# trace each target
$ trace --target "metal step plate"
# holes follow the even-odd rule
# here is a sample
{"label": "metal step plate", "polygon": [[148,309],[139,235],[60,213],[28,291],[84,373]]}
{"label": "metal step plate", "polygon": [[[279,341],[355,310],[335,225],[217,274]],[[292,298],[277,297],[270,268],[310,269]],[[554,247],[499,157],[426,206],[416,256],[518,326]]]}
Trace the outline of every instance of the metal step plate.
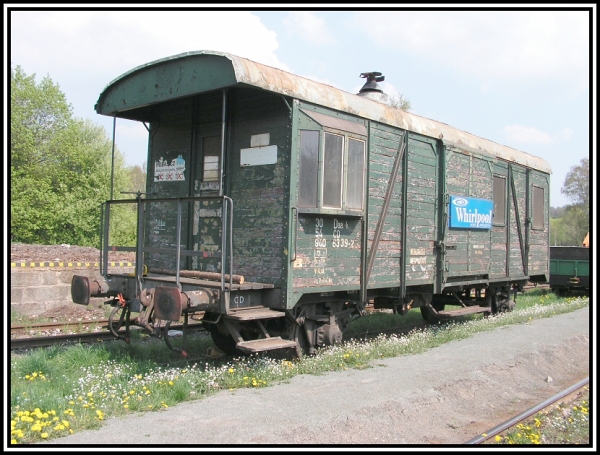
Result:
{"label": "metal step plate", "polygon": [[296,348],[296,342],[294,341],[282,339],[281,337],[271,337],[262,339],[241,342],[237,343],[236,347],[242,351],[251,353],[272,350],[290,348]]}
{"label": "metal step plate", "polygon": [[460,316],[469,314],[473,314],[485,312],[491,312],[491,307],[471,306],[470,307],[458,308],[460,309],[445,311],[438,311],[438,315],[451,317],[452,316]]}
{"label": "metal step plate", "polygon": [[285,316],[285,313],[281,311],[275,311],[265,307],[257,307],[249,309],[237,310],[233,311],[226,316],[226,318],[240,321],[244,321],[260,319],[280,318]]}

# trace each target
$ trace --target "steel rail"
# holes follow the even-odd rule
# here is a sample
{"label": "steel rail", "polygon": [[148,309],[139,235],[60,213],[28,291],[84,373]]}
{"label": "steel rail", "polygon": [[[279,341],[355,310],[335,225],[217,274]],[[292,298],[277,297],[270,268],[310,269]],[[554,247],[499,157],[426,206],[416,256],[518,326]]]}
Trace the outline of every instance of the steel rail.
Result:
{"label": "steel rail", "polygon": [[464,443],[465,444],[480,444],[524,420],[532,415],[553,404],[568,395],[583,387],[589,383],[589,377],[582,380],[568,388],[560,392],[548,399],[512,418],[499,425]]}
{"label": "steel rail", "polygon": [[[11,339],[11,350],[25,349],[30,348],[45,347],[65,343],[90,343],[107,340],[115,340],[119,339],[107,330],[102,332],[91,332],[51,336],[35,337],[19,338]],[[188,330],[199,331],[205,330],[201,323],[197,323],[188,325]],[[183,328],[183,324],[179,324],[170,326],[170,330],[177,330]],[[133,326],[133,330],[144,330],[141,327]],[[118,333],[126,333],[124,329]]]}
{"label": "steel rail", "polygon": [[99,319],[97,320],[92,320],[72,322],[57,322],[33,324],[20,325],[10,326],[11,334],[17,334],[25,332],[38,331],[57,329],[77,328],[85,326],[107,326],[108,322],[108,319]]}

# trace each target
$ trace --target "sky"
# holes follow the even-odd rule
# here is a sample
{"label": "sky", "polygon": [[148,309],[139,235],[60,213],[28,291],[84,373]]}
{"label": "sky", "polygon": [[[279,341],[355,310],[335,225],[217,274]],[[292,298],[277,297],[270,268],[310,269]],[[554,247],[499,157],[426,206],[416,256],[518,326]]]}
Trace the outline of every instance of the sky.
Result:
{"label": "sky", "polygon": [[[556,10],[535,6],[525,9],[502,10],[488,5],[466,11],[458,7],[444,11],[417,4],[418,10],[401,9],[407,5],[370,5],[368,10],[314,9],[314,5],[279,5],[280,11],[270,5],[242,10],[219,5],[220,10],[194,9],[165,5],[162,10],[139,9],[135,4],[129,12],[114,5],[56,5],[45,11],[42,7],[4,4],[5,69],[19,65],[27,75],[35,74],[38,82],[47,75],[60,86],[76,116],[103,125],[112,138],[113,118],[97,115],[93,109],[100,94],[110,82],[131,69],[154,60],[189,51],[209,50],[226,52],[278,68],[356,94],[365,81],[358,76],[363,72],[380,71],[386,78],[380,85],[390,97],[401,94],[411,102],[411,112],[545,159],[552,167],[550,205],[556,208],[571,203],[561,192],[567,172],[596,149],[596,105],[590,93],[596,93],[596,44],[595,4],[551,5]],[[116,144],[129,165],[141,165],[146,161],[148,132],[141,123],[116,119]],[[593,8],[592,12],[574,8]]]}

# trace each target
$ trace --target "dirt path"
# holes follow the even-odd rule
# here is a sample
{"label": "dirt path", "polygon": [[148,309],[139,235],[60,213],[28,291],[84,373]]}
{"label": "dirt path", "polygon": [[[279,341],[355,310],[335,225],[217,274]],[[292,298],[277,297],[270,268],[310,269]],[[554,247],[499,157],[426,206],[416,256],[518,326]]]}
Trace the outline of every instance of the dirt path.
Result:
{"label": "dirt path", "polygon": [[446,344],[418,355],[405,356],[374,362],[372,368],[331,373],[319,376],[302,375],[292,378],[289,382],[262,389],[223,391],[200,401],[182,404],[159,412],[138,414],[106,421],[101,429],[79,433],[44,444],[150,444],[236,445],[241,444],[351,444],[362,445],[385,444],[461,444],[589,375],[589,308],[584,308],[571,313],[477,334],[471,338]]}

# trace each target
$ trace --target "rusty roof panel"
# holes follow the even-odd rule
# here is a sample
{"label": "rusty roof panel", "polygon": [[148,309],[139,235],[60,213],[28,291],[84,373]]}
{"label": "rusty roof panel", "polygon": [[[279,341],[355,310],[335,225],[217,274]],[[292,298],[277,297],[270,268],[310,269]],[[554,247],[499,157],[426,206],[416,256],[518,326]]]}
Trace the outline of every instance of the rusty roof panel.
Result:
{"label": "rusty roof panel", "polygon": [[161,59],[133,69],[109,84],[101,96],[113,85],[137,72],[141,72],[150,67],[177,59],[193,59],[196,66],[203,56],[220,57],[227,59],[231,62],[237,83],[249,85],[368,119],[404,129],[451,143],[459,147],[463,146],[473,150],[491,154],[501,159],[513,162],[551,174],[550,165],[543,159],[471,134],[442,123],[349,93],[334,87],[295,75],[285,71],[227,53],[212,51],[194,51]]}

